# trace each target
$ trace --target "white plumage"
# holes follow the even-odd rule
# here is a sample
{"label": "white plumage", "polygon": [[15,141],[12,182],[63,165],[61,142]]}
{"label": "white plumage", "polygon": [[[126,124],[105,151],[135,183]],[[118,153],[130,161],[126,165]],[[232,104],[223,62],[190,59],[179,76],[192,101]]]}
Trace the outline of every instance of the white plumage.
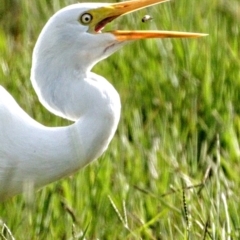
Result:
{"label": "white plumage", "polygon": [[34,48],[31,75],[31,80],[41,103],[50,111],[59,116],[75,121],[71,126],[50,128],[38,123],[25,113],[6,90],[0,86],[0,202],[23,191],[25,185],[29,183],[35,188],[39,188],[47,184],[73,173],[100,156],[107,148],[116,130],[119,121],[121,106],[119,96],[113,86],[104,78],[91,72],[91,68],[99,61],[107,57],[117,50],[130,40],[155,37],[197,37],[201,34],[174,32],[152,31],[118,31],[103,33],[99,32],[107,23],[119,16],[146,6],[158,3],[165,0],[141,0],[115,4],[95,3],[75,4],[65,8],[53,15],[43,29]]}

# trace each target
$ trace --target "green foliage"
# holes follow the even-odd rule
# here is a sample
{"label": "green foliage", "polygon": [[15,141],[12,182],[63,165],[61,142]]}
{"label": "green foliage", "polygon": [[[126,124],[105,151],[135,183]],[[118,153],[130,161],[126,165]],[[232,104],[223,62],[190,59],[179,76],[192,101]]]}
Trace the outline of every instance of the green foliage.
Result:
{"label": "green foliage", "polygon": [[[122,17],[110,24],[108,28],[129,29],[161,29],[209,33],[208,38],[181,40],[148,40],[132,43],[106,60],[94,67],[95,72],[109,79],[121,95],[122,107],[122,115],[118,130],[106,153],[99,159],[73,176],[50,185],[30,196],[19,195],[0,205],[1,228],[0,239],[87,239],[238,239],[240,223],[240,180],[239,176],[240,144],[240,62],[239,57],[240,21],[239,14],[240,4],[238,0],[224,1],[195,1],[180,0],[166,3]],[[48,18],[61,7],[74,2],[69,0],[43,1],[4,1],[0,8],[0,74],[1,84],[7,89],[27,112],[38,121],[49,126],[68,125],[68,122],[52,115],[40,105],[30,83],[31,53],[38,35]],[[153,16],[153,20],[142,24],[141,19],[146,14]]]}

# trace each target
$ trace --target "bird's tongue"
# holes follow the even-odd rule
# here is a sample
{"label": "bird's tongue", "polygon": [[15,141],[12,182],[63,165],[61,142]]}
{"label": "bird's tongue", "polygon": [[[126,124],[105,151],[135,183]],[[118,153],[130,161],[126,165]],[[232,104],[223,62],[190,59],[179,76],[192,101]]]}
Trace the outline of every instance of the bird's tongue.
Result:
{"label": "bird's tongue", "polygon": [[107,23],[111,22],[113,20],[119,16],[110,16],[112,17],[108,17],[99,22],[95,27],[95,31],[98,32],[99,32],[105,27]]}

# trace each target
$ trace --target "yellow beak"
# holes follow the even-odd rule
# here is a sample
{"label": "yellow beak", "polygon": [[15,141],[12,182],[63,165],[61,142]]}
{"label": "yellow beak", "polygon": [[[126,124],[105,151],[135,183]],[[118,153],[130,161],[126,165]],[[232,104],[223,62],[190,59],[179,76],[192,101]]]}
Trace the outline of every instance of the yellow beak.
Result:
{"label": "yellow beak", "polygon": [[[170,0],[131,0],[133,1],[128,1],[117,3],[111,4],[95,9],[86,12],[92,15],[92,21],[89,25],[89,31],[97,33],[103,29],[105,25],[113,20],[118,17],[138,10],[143,8],[164,2],[168,1]],[[123,31],[118,30],[114,31],[109,31],[120,41],[133,40],[149,38],[192,38],[205,36],[208,34],[192,33],[187,32],[167,31],[151,31],[127,30]]]}

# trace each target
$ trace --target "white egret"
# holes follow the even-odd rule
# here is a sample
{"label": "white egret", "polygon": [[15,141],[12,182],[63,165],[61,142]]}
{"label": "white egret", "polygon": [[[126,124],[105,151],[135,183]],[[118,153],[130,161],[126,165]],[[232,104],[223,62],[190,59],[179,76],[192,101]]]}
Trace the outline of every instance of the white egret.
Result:
{"label": "white egret", "polygon": [[99,61],[107,57],[119,49],[126,43],[137,39],[175,37],[200,37],[204,34],[163,31],[121,31],[101,32],[105,25],[121,15],[152,5],[162,2],[167,0],[137,0],[112,4],[102,3],[78,3],[64,8],[53,15],[47,23],[40,34],[33,52],[31,75],[31,81],[41,103],[50,111],[59,116],[75,121],[72,125],[65,127],[46,127],[37,122],[21,109],[12,97],[4,88],[0,86],[0,197],[1,201],[24,191],[24,185],[30,182],[34,188],[38,188],[75,172],[100,156],[107,148],[116,130],[119,121],[121,105],[119,95],[112,85],[104,78],[91,72],[91,68]]}

